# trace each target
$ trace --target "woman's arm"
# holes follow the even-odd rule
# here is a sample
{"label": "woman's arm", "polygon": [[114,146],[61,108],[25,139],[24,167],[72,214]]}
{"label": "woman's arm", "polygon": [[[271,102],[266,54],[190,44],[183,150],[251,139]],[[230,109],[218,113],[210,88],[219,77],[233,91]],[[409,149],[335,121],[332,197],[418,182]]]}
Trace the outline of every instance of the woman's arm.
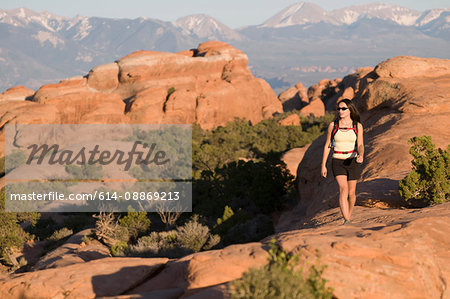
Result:
{"label": "woman's arm", "polygon": [[334,126],[334,122],[331,122],[328,127],[326,140],[325,143],[323,153],[321,168],[321,174],[324,178],[325,177],[327,176],[327,172],[326,163],[330,150],[331,134]]}
{"label": "woman's arm", "polygon": [[364,158],[364,150],[363,131],[363,127],[361,123],[359,123],[357,124],[358,128],[357,145],[357,147],[358,155],[356,159],[357,164],[358,163],[362,163]]}

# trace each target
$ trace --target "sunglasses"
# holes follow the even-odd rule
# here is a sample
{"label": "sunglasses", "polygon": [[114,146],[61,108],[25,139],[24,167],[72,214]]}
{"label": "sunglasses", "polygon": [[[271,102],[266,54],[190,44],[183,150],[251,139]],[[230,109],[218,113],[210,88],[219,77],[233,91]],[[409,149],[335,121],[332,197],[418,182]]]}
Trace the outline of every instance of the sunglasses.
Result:
{"label": "sunglasses", "polygon": [[342,110],[343,111],[347,110],[349,108],[345,107],[338,107],[337,110],[338,111]]}

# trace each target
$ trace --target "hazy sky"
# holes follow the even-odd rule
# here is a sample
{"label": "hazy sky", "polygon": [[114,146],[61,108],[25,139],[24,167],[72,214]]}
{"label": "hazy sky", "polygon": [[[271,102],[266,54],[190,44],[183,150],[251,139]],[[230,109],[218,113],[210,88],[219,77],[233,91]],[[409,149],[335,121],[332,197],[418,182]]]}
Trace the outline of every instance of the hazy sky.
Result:
{"label": "hazy sky", "polygon": [[[0,0],[0,9],[9,9],[21,7],[26,7],[35,11],[48,11],[58,15],[72,17],[78,14],[84,16],[99,16],[113,18],[136,18],[142,16],[159,19],[165,21],[175,21],[177,18],[191,14],[202,13],[209,15],[232,28],[243,26],[260,24],[284,8],[300,1],[290,0],[223,0],[219,1],[213,0],[75,0]],[[433,8],[445,8],[450,6],[450,0],[396,0],[376,1],[364,0],[360,1],[352,0],[312,0],[311,2],[316,4],[327,10],[331,10],[353,5],[377,2],[390,3],[421,11]]]}

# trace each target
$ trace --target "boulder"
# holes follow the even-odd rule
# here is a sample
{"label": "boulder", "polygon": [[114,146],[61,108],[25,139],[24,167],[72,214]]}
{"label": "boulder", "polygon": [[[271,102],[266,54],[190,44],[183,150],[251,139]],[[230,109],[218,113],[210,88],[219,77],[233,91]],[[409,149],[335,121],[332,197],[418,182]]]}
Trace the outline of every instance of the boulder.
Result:
{"label": "boulder", "polygon": [[450,59],[427,58],[423,58],[411,56],[399,56],[387,60],[377,65],[374,71],[380,77],[403,79],[417,77],[430,78],[448,75],[450,71]]}
{"label": "boulder", "polygon": [[111,91],[118,87],[119,82],[118,79],[119,72],[119,68],[117,63],[110,63],[94,67],[89,73],[87,79],[87,83],[89,87],[101,91]]}
{"label": "boulder", "polygon": [[280,159],[285,163],[286,163],[287,168],[291,174],[295,177],[297,176],[297,172],[298,166],[303,158],[305,153],[309,146],[309,144],[303,147],[299,148],[294,148],[289,150],[284,153],[283,154]]}
{"label": "boulder", "polygon": [[21,101],[25,100],[29,98],[34,94],[34,90],[26,88],[27,87],[21,86],[17,86],[7,89],[2,95],[1,100],[6,100]]}
{"label": "boulder", "polygon": [[305,88],[301,82],[283,92],[278,96],[278,98],[281,102],[283,106],[283,111],[289,111],[294,109],[298,110],[305,106],[309,101],[307,93],[307,89]]}
{"label": "boulder", "polygon": [[285,125],[285,126],[289,125],[293,125],[296,126],[300,125],[300,117],[297,115],[299,114],[294,113],[284,118],[277,122],[281,125]]}
{"label": "boulder", "polygon": [[303,116],[308,116],[312,115],[316,117],[324,116],[325,114],[325,106],[321,99],[318,97],[314,98],[313,98],[309,104],[300,110],[300,115]]}

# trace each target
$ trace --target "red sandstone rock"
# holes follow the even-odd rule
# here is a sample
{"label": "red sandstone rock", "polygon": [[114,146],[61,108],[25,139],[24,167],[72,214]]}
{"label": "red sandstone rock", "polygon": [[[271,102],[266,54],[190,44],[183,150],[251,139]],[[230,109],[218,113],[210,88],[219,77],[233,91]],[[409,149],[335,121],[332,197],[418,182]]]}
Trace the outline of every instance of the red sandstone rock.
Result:
{"label": "red sandstone rock", "polygon": [[313,85],[308,88],[307,93],[308,98],[310,99],[314,98],[319,97],[322,95],[322,91],[323,91],[325,87],[324,85],[316,84],[317,85]]}
{"label": "red sandstone rock", "polygon": [[342,95],[338,101],[339,102],[341,98],[342,99],[348,99],[352,100],[355,94],[353,89],[352,87],[348,87],[343,91]]}
{"label": "red sandstone rock", "polygon": [[193,57],[195,54],[196,53],[192,50],[185,50],[183,51],[177,52],[176,54],[182,55],[190,57]]}
{"label": "red sandstone rock", "polygon": [[89,72],[87,80],[88,86],[97,90],[102,91],[111,91],[117,88],[119,82],[118,80],[119,68],[117,63],[111,63],[102,65],[95,67]]}
{"label": "red sandstone rock", "polygon": [[278,97],[278,98],[281,102],[283,105],[283,111],[289,111],[294,109],[298,110],[305,106],[309,101],[307,94],[307,89],[304,87],[302,83],[298,83],[293,87],[281,93]]}
{"label": "red sandstone rock", "polygon": [[319,81],[318,85],[321,86],[327,86],[330,82],[330,80],[328,79],[323,79]]}
{"label": "red sandstone rock", "polygon": [[290,115],[285,118],[284,118],[277,122],[281,125],[285,125],[285,126],[289,125],[293,125],[296,126],[300,125],[300,119],[298,115],[299,114],[295,114],[295,113]]}
{"label": "red sandstone rock", "polygon": [[130,298],[148,297],[165,298],[228,298],[227,288],[230,282],[241,277],[244,272],[253,267],[258,268],[268,263],[267,242],[274,236],[286,252],[301,252],[300,263],[308,267],[315,262],[318,249],[321,255],[320,263],[328,266],[322,276],[328,280],[327,285],[334,288],[334,295],[338,298],[391,298],[447,298],[450,294],[444,283],[450,279],[450,271],[444,266],[450,264],[450,241],[447,237],[450,232],[450,227],[446,224],[450,219],[450,202],[419,210],[391,209],[378,209],[355,206],[353,221],[350,225],[342,226],[342,218],[338,208],[322,212],[306,222],[301,216],[301,211],[295,209],[282,217],[276,228],[276,234],[257,242],[227,246],[223,249],[196,253],[171,261],[161,258],[106,258],[27,273],[5,275],[0,280],[0,294],[2,298],[32,297],[48,298],[52,297],[87,298],[99,297]]}
{"label": "red sandstone rock", "polygon": [[375,69],[376,74],[381,77],[403,79],[417,77],[437,77],[447,75],[450,71],[450,59],[422,58],[410,56],[399,56],[387,60],[379,64]]}
{"label": "red sandstone rock", "polygon": [[[205,129],[210,129],[227,123],[237,117],[248,119],[253,123],[272,117],[274,113],[282,112],[282,105],[267,82],[259,78],[255,78],[247,68],[248,58],[244,53],[223,42],[213,41],[200,44],[198,49],[192,50],[192,54],[183,53],[179,54],[147,51],[138,51],[122,58],[116,63],[106,64],[93,68],[86,77],[80,76],[63,80],[59,83],[44,85],[32,96],[33,106],[29,102],[26,107],[3,101],[0,107],[0,128],[7,122],[46,123],[103,123],[107,124],[126,123],[191,123],[196,122]],[[169,90],[176,90],[173,94],[169,95]]]}
{"label": "red sandstone rock", "polygon": [[141,283],[160,268],[167,262],[168,258],[156,258],[152,259],[125,257],[110,257],[82,263],[77,263],[59,268],[46,269],[22,274],[17,274],[9,276],[7,280],[0,281],[0,298],[93,298],[99,296],[107,296],[118,295],[135,286]]}
{"label": "red sandstone rock", "polygon": [[309,144],[303,147],[299,148],[294,148],[287,151],[282,155],[281,160],[285,162],[287,166],[287,168],[294,177],[296,177],[297,173],[298,166],[303,158],[303,157],[309,146]]}
{"label": "red sandstone rock", "polygon": [[316,117],[324,116],[325,112],[325,107],[321,99],[317,97],[313,98],[309,104],[300,110],[300,115],[303,116],[307,116],[312,115]]}
{"label": "red sandstone rock", "polygon": [[25,100],[30,97],[34,94],[34,90],[29,89],[23,86],[14,86],[16,87],[12,87],[5,91],[2,95],[1,100],[16,100],[20,101]]}
{"label": "red sandstone rock", "polygon": [[192,254],[172,262],[167,263],[166,267],[154,278],[134,289],[126,293],[129,294],[134,294],[166,289],[179,288],[186,290],[193,290],[216,285],[239,278],[249,267],[256,266],[261,266],[267,263],[268,253],[262,247],[261,243],[255,242],[253,243],[230,245],[221,250],[214,250]]}

